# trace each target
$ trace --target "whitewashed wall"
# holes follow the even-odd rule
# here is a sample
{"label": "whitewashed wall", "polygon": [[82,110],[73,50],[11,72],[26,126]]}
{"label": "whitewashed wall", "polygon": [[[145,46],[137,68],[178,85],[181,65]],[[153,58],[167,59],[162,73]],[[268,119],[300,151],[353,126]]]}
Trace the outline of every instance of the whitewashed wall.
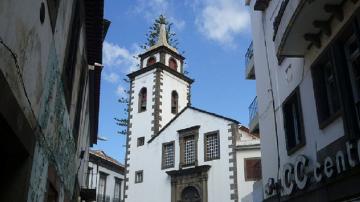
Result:
{"label": "whitewashed wall", "polygon": [[161,115],[162,119],[160,122],[161,128],[167,124],[176,114],[172,114],[171,111],[171,95],[173,90],[176,90],[177,93],[179,98],[178,103],[178,112],[179,112],[187,106],[188,102],[187,95],[189,87],[189,84],[181,79],[180,79],[172,74],[165,71],[163,71],[163,85],[161,86],[162,92],[162,96],[161,100],[162,104],[160,108],[161,108],[162,112]]}
{"label": "whitewashed wall", "polygon": [[[198,148],[198,165],[212,165],[209,171],[208,186],[208,202],[225,202],[230,201],[230,196],[231,192],[230,187],[231,182],[229,169],[230,165],[229,160],[229,153],[232,150],[227,146],[232,143],[227,138],[232,135],[228,131],[230,122],[223,119],[213,117],[213,116],[199,112],[189,108],[182,114],[151,143],[147,143],[140,149],[143,150],[142,156],[138,156],[136,165],[133,161],[132,163],[134,166],[131,173],[129,173],[130,179],[129,184],[131,188],[127,191],[128,197],[127,202],[152,201],[170,201],[171,193],[171,187],[170,178],[166,173],[166,171],[179,169],[179,139],[177,131],[178,130],[198,125],[200,125],[199,131]],[[204,149],[203,145],[204,139],[204,133],[217,130],[220,130],[220,151],[221,159],[204,162]],[[161,159],[162,143],[175,141],[175,167],[164,170],[161,170]],[[143,183],[134,183],[135,170],[143,170]]]}
{"label": "whitewashed wall", "polygon": [[237,171],[238,193],[239,199],[241,199],[247,195],[252,193],[253,189],[253,185],[255,181],[245,181],[245,166],[244,162],[246,158],[248,158],[261,157],[260,152],[260,150],[247,150],[245,151],[238,151],[236,152],[237,162]]}
{"label": "whitewashed wall", "polygon": [[[261,144],[263,183],[267,183],[268,178],[276,178],[278,170],[277,165],[277,155],[275,127],[275,118],[276,115],[279,143],[279,153],[281,160],[280,170],[286,162],[295,162],[294,158],[300,154],[306,155],[310,160],[310,168],[316,159],[316,152],[338,139],[344,135],[343,122],[341,117],[333,122],[323,130],[319,129],[317,115],[312,78],[310,69],[311,65],[334,35],[324,40],[323,45],[321,49],[310,49],[306,54],[304,58],[285,58],[281,65],[278,65],[273,39],[273,21],[274,21],[282,1],[270,1],[269,6],[265,12],[261,12],[250,9],[252,31],[254,50],[254,60],[256,77],[259,115],[259,121],[261,137]],[[303,115],[306,145],[289,157],[287,154],[283,121],[282,103],[297,86],[299,86],[301,99],[302,115]],[[349,17],[352,12],[345,12],[345,16],[343,22],[337,22],[332,24],[333,33],[335,33],[342,27]],[[255,1],[251,1],[250,7],[253,8]],[[275,102],[275,110],[272,106],[273,98]],[[284,15],[293,15],[286,11]],[[345,10],[352,10],[355,8],[345,8]],[[270,89],[270,79],[272,83],[272,89]],[[270,95],[273,91],[274,98]],[[287,16],[282,18],[289,18]]]}

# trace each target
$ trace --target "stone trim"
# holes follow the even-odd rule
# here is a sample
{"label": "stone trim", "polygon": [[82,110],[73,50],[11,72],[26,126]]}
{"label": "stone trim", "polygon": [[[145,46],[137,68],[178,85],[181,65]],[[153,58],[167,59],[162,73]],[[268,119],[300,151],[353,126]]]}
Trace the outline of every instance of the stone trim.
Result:
{"label": "stone trim", "polygon": [[187,106],[191,106],[191,84],[189,84],[187,90]]}
{"label": "stone trim", "polygon": [[[222,116],[214,113],[208,112],[204,110],[190,106],[186,106],[163,127],[161,129],[158,134],[155,135],[147,142],[150,143],[158,136],[169,126],[186,110],[188,109],[192,109],[202,113],[209,114],[209,115],[229,121],[233,123],[239,124],[239,122],[233,119]],[[231,132],[231,129],[229,129],[229,132]],[[231,136],[230,138],[232,138]]]}
{"label": "stone trim", "polygon": [[207,188],[208,174],[208,170],[212,167],[209,165],[205,165],[201,166],[197,166],[193,168],[168,171],[166,172],[171,178],[171,202],[176,202],[181,201],[181,194],[184,189],[191,186],[192,187],[196,188],[199,193],[202,202],[207,202],[208,200],[208,192]]}
{"label": "stone trim", "polygon": [[164,64],[165,66],[165,57],[166,53],[165,52],[161,52],[159,53],[160,55],[160,62]]}
{"label": "stone trim", "polygon": [[156,63],[147,67],[142,68],[127,75],[130,79],[131,80],[135,80],[133,79],[137,76],[145,73],[155,69],[158,69],[169,72],[170,73],[186,82],[190,84],[194,82],[194,80],[179,72],[175,70],[174,70],[167,66],[159,62]]}
{"label": "stone trim", "polygon": [[[128,179],[129,175],[129,166],[130,166],[128,162],[130,159],[130,153],[129,148],[130,150],[131,131],[132,124],[131,121],[133,117],[131,113],[133,113],[133,109],[130,107],[133,106],[134,94],[135,93],[133,80],[131,80],[130,83],[129,95],[128,112],[128,122],[127,133],[126,146],[125,167],[125,171],[124,178],[127,179]],[[127,196],[126,192],[128,189],[127,180],[124,180],[124,186],[125,188],[123,192],[124,198],[124,199],[128,197]]]}
{"label": "stone trim", "polygon": [[[220,147],[221,149],[220,142],[220,137],[219,130],[214,131],[208,132],[204,134],[204,161],[210,161],[220,159]],[[208,158],[206,154],[207,150],[206,138],[212,135],[216,135],[217,137],[217,141],[218,149],[217,156],[213,158]]]}
{"label": "stone trim", "polygon": [[[200,125],[199,125],[188,128],[179,130],[178,129],[179,137],[180,155],[179,168],[181,169],[184,167],[193,166],[197,166],[198,164],[198,145],[199,131]],[[185,141],[184,141],[186,137],[191,137],[189,136],[194,136],[195,148],[195,152],[194,150],[195,155],[195,159],[194,164],[186,165],[185,162]]]}
{"label": "stone trim", "polygon": [[[142,87],[138,93],[138,104],[137,102],[138,108],[138,113],[140,113],[144,112],[148,110],[147,107],[149,99],[148,98],[148,89],[146,87]],[[144,92],[146,96],[145,103],[145,109],[142,109],[142,98]]]}
{"label": "stone trim", "polygon": [[232,190],[230,197],[234,202],[238,202],[239,201],[238,197],[238,193],[237,174],[237,167],[236,150],[236,146],[235,148],[236,142],[236,137],[239,136],[238,125],[237,123],[231,123],[230,125],[229,123],[230,129],[228,130],[230,133],[230,135],[228,139],[229,140],[229,144],[228,148],[232,150],[229,153],[229,162],[230,166],[229,169],[230,173],[229,178],[233,181],[230,185],[230,189]]}
{"label": "stone trim", "polygon": [[162,99],[161,91],[162,91],[161,87],[163,86],[163,81],[162,83],[163,77],[162,70],[160,69],[156,69],[154,76],[154,84],[153,88],[152,95],[153,104],[152,109],[154,109],[154,112],[152,113],[153,117],[152,123],[153,125],[151,129],[152,133],[153,132],[152,136],[155,136],[160,130],[160,122],[162,119],[161,115],[162,111],[161,109],[162,105],[161,99]]}
{"label": "stone trim", "polygon": [[177,59],[181,60],[182,62],[185,58],[183,56],[166,47],[167,46],[161,46],[157,48],[156,48],[139,55],[139,56],[141,59],[142,60],[149,56],[154,54],[155,53],[161,53],[161,52],[170,54],[171,55]]}

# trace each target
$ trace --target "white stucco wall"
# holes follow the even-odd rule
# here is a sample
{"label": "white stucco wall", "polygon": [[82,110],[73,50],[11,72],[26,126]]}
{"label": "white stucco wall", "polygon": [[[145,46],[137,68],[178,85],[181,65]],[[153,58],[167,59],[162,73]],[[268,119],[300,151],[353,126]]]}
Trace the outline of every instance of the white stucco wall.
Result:
{"label": "white stucco wall", "polygon": [[[135,126],[131,128],[132,133],[131,136],[133,138],[131,142],[131,147],[136,147],[136,138],[139,137],[145,136],[145,140],[149,140],[151,137],[150,133],[152,125],[151,121],[153,117],[152,113],[155,111],[152,108],[154,102],[152,98],[153,98],[153,90],[155,74],[155,69],[150,71],[136,77],[133,82],[133,91],[134,91],[132,95],[133,99],[131,100],[132,104],[132,110],[131,114],[133,117],[131,123]],[[144,86],[147,90],[147,96],[146,111],[141,112],[139,113],[138,103],[139,101],[139,95],[140,91]]]}
{"label": "white stucco wall", "polygon": [[[238,192],[238,196],[239,200],[246,201],[252,201],[252,199],[253,185],[255,181],[246,181],[245,178],[245,159],[250,158],[254,158],[261,157],[260,147],[256,148],[254,148],[250,150],[242,150],[240,149],[236,150],[237,166],[237,174]],[[251,135],[246,131],[239,129],[239,137],[236,138],[236,146],[260,145],[260,139],[252,135]]]}
{"label": "white stucco wall", "polygon": [[189,88],[189,84],[183,80],[166,71],[163,71],[163,78],[162,82],[163,84],[161,87],[162,91],[162,95],[161,102],[162,102],[161,107],[160,107],[162,111],[161,115],[162,119],[160,122],[161,128],[167,124],[176,114],[172,114],[171,111],[171,95],[173,90],[175,90],[178,94],[178,112],[179,112],[187,106],[188,102],[187,96]]}
{"label": "white stucco wall", "polygon": [[123,194],[124,186],[124,175],[123,175],[119,173],[96,164],[97,163],[89,162],[89,168],[93,168],[92,169],[89,176],[89,184],[87,185],[89,189],[96,189],[98,195],[99,190],[99,188],[98,190],[99,184],[100,172],[107,174],[106,181],[106,186],[105,195],[110,197],[110,201],[112,201],[114,197],[115,185],[115,178],[121,179],[121,184],[120,197],[122,201],[124,198]]}
{"label": "white stucco wall", "polygon": [[[250,9],[254,51],[254,60],[257,86],[256,89],[258,98],[259,120],[261,139],[262,168],[263,174],[263,184],[267,183],[268,178],[276,178],[278,170],[277,165],[277,154],[275,126],[277,127],[277,131],[279,143],[280,171],[285,163],[294,163],[296,155],[303,154],[309,158],[311,168],[317,159],[317,152],[344,135],[343,125],[343,121],[341,117],[334,121],[324,129],[319,128],[310,66],[324,49],[326,45],[335,34],[328,38],[322,41],[323,46],[319,49],[313,48],[308,51],[303,58],[286,58],[279,66],[276,56],[274,43],[272,39],[273,35],[273,24],[281,3],[281,1],[270,1],[269,7],[263,12],[256,11]],[[291,155],[287,154],[282,106],[284,101],[297,86],[299,87],[306,142],[305,146],[300,149]],[[349,12],[344,12],[345,16],[343,22],[332,23],[332,28],[334,34],[344,25],[354,8],[346,8]],[[251,1],[250,7],[253,8],[255,1]],[[275,108],[271,107],[273,99],[275,103]],[[292,15],[292,13],[285,12],[284,15]],[[272,90],[270,86],[270,80],[272,84]],[[275,115],[277,124],[275,125]],[[273,98],[270,92],[273,92]],[[282,17],[287,19],[287,16]]]}
{"label": "white stucco wall", "polygon": [[238,189],[238,193],[239,199],[241,199],[247,195],[252,193],[253,189],[253,185],[255,181],[245,181],[245,164],[244,162],[246,158],[248,158],[261,157],[260,152],[260,148],[259,150],[255,150],[239,151],[239,149],[236,153],[237,159],[237,171],[238,169],[237,175]]}
{"label": "white stucco wall", "polygon": [[[231,201],[230,198],[231,193],[230,186],[231,183],[229,167],[234,164],[229,162],[229,154],[232,150],[228,147],[232,142],[227,138],[232,135],[228,131],[230,121],[199,112],[189,108],[185,111],[151,143],[147,143],[142,147],[137,149],[142,150],[141,154],[136,152],[138,155],[131,157],[131,165],[132,169],[129,174],[129,189],[127,192],[128,197],[127,202],[157,201],[161,202],[170,201],[171,193],[171,187],[170,178],[166,173],[166,171],[179,169],[179,138],[177,130],[188,128],[193,126],[200,125],[199,131],[198,148],[198,165],[211,165],[208,175],[208,202],[224,202]],[[204,162],[204,133],[217,130],[220,130],[220,159],[211,161]],[[161,159],[162,143],[175,141],[175,167],[164,170],[161,169]],[[135,170],[143,170],[143,183],[134,183]]]}

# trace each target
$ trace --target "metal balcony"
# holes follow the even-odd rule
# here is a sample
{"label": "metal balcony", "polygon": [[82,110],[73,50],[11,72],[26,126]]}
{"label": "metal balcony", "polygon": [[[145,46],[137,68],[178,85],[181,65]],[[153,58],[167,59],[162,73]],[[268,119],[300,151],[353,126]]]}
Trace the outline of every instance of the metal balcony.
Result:
{"label": "metal balcony", "polygon": [[258,103],[257,98],[256,96],[250,105],[249,108],[249,129],[251,133],[258,133],[259,131],[259,125],[258,108]]}
{"label": "metal balcony", "polygon": [[251,79],[251,80],[255,79],[255,69],[254,65],[253,48],[253,44],[251,41],[251,43],[247,50],[245,57],[245,73],[246,79]]}

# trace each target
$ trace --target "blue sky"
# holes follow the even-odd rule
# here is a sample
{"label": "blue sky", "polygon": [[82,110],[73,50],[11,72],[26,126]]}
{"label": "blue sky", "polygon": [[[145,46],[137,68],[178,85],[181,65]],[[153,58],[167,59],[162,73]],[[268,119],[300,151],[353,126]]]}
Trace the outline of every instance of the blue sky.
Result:
{"label": "blue sky", "polygon": [[251,40],[251,35],[248,12],[243,1],[235,0],[105,0],[105,18],[110,20],[111,24],[104,43],[103,52],[103,60],[104,66],[101,87],[100,115],[99,124],[99,136],[108,139],[104,141],[98,140],[98,144],[93,148],[104,150],[107,154],[124,163],[126,137],[117,133],[120,128],[115,124],[114,117],[124,117],[124,106],[117,102],[120,97],[125,95],[123,90],[128,88],[128,84],[123,81],[127,74],[137,69],[138,60],[133,57],[144,51],[138,47],[146,41],[145,35],[156,17],[163,13],[174,25],[174,31],[176,32],[180,51],[185,51],[186,63],[185,70],[189,72],[189,77],[196,79],[192,86],[192,105],[199,108],[238,120],[244,125],[248,125],[248,107],[255,96],[255,81],[244,80],[244,56]]}

